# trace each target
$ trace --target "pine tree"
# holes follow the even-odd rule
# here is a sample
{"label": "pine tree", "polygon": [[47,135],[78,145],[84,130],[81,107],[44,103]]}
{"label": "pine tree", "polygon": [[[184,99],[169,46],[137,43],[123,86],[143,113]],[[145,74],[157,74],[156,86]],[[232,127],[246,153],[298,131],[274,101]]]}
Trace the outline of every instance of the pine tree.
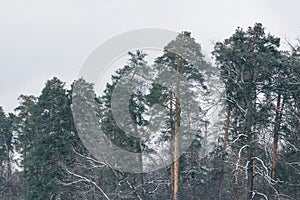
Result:
{"label": "pine tree", "polygon": [[28,181],[28,194],[27,199],[56,199],[66,197],[69,195],[62,187],[60,183],[66,176],[64,169],[65,166],[69,166],[72,162],[74,158],[73,154],[72,141],[74,140],[73,123],[70,106],[70,102],[63,84],[59,79],[54,78],[48,81],[40,96],[38,98],[35,109],[35,124],[36,132],[33,147],[27,157],[28,163],[28,171],[26,177]]}
{"label": "pine tree", "polygon": [[262,127],[267,127],[270,123],[270,111],[260,102],[270,97],[271,90],[270,85],[273,86],[272,78],[277,71],[281,54],[278,50],[280,39],[265,33],[264,29],[259,22],[245,31],[239,27],[233,35],[222,43],[220,42],[215,45],[215,51],[212,53],[216,56],[216,61],[221,70],[221,75],[223,79],[226,89],[228,95],[227,100],[232,108],[237,110],[240,114],[242,121],[237,123],[242,129],[238,130],[238,138],[245,138],[246,144],[241,147],[239,151],[241,152],[242,148],[246,148],[247,155],[246,156],[247,177],[246,190],[246,199],[252,199],[252,196],[255,195],[254,180],[254,168],[258,168],[254,164],[254,159],[260,158],[255,155],[255,150],[260,146],[255,142],[259,138],[258,133],[263,133]]}
{"label": "pine tree", "polygon": [[[173,166],[171,166],[171,171],[173,194],[173,199],[175,200],[179,198],[179,178],[180,166],[185,163],[180,164],[180,142],[181,144],[180,138],[185,136],[179,134],[183,134],[182,130],[191,124],[191,122],[183,122],[182,118],[195,118],[195,116],[183,116],[186,115],[195,114],[199,116],[199,112],[201,111],[199,103],[196,102],[197,95],[192,91],[195,86],[199,92],[199,89],[205,92],[207,88],[204,82],[204,74],[211,66],[204,60],[204,56],[201,51],[201,46],[195,42],[195,39],[191,37],[191,33],[187,32],[183,32],[177,36],[176,39],[167,44],[164,50],[164,54],[156,59],[156,67],[158,71],[158,80],[163,80],[170,85],[159,88],[157,84],[153,86],[152,93],[158,93],[154,89],[156,88],[161,90],[161,95],[166,96],[163,105],[169,109],[168,114],[168,120],[167,132],[169,136],[163,136],[169,139],[170,145],[171,159],[173,159]],[[171,71],[175,74],[175,78],[171,79],[165,76],[167,75],[166,71]],[[186,107],[183,105],[198,105],[198,111],[194,109],[189,111],[190,107]],[[195,133],[190,133],[194,138],[198,133],[194,129]],[[191,159],[193,159],[193,148],[191,148]],[[202,121],[202,119],[197,119],[198,123]],[[191,85],[187,84],[188,81]]]}
{"label": "pine tree", "polygon": [[[114,144],[120,147],[136,154],[136,158],[134,163],[139,163],[137,167],[139,168],[139,172],[143,172],[143,164],[142,153],[145,149],[144,141],[140,140],[141,128],[147,123],[143,116],[146,108],[142,92],[142,88],[138,88],[129,95],[122,93],[131,87],[131,81],[137,81],[141,78],[139,73],[140,69],[145,63],[144,58],[147,55],[139,51],[133,53],[129,52],[129,63],[117,71],[116,75],[112,76],[112,84],[107,84],[103,97],[97,98],[92,84],[88,83],[83,79],[80,79],[74,83],[73,98],[73,112],[75,116],[76,125],[79,129],[84,140],[84,134],[94,132],[95,136],[102,133],[95,129],[91,130],[91,127],[100,127],[108,139]],[[106,166],[99,172],[106,183],[99,184],[99,186],[105,188],[106,194],[112,198],[115,196],[114,191],[118,190],[121,196],[129,193],[133,193],[128,197],[144,198],[144,173],[135,174],[118,171],[114,169],[118,160],[118,155],[110,156],[112,152],[103,152],[103,155],[108,155],[109,157],[104,156],[102,160]],[[122,102],[126,104],[127,110],[118,109],[118,106],[122,106]],[[119,89],[121,92],[114,95],[114,91]],[[117,113],[113,113],[113,106],[114,108]],[[86,105],[90,108],[88,113]],[[128,99],[122,95],[127,95]],[[100,147],[97,151],[101,151]],[[128,158],[128,162],[132,161]],[[90,180],[94,180],[90,176]],[[108,151],[106,148],[104,151]],[[121,116],[121,118],[116,117]]]}
{"label": "pine tree", "polygon": [[276,182],[278,179],[278,185],[277,189],[282,193],[292,198],[296,198],[300,195],[299,190],[299,180],[300,176],[299,169],[299,159],[300,153],[299,149],[300,145],[299,139],[300,127],[300,97],[299,89],[300,73],[300,61],[299,56],[300,48],[296,46],[297,47],[293,47],[292,51],[285,60],[284,64],[288,66],[286,76],[281,76],[281,86],[282,90],[281,94],[283,99],[282,104],[284,105],[284,109],[281,108],[279,111],[280,124],[278,124],[278,135],[280,143],[278,144],[284,144],[280,149],[278,148],[276,168],[275,167],[276,177]]}
{"label": "pine tree", "polygon": [[[134,195],[143,196],[144,192],[143,163],[142,153],[145,149],[145,142],[140,139],[142,137],[143,131],[141,131],[142,127],[148,123],[144,118],[144,113],[146,112],[145,101],[143,97],[144,90],[142,84],[134,83],[140,87],[136,88],[132,88],[132,83],[136,82],[140,82],[144,75],[140,73],[142,69],[146,64],[145,58],[146,54],[138,50],[135,53],[129,52],[129,63],[117,71],[115,76],[112,76],[112,85],[108,84],[107,85],[104,96],[101,98],[104,103],[103,113],[101,121],[101,126],[107,136],[119,146],[137,154],[137,158],[136,159],[139,164],[139,174],[131,176],[136,180],[134,184],[139,186]],[[122,109],[117,109],[122,103],[128,106],[130,117],[127,112],[122,112]],[[126,94],[122,93],[129,89],[133,89],[136,91],[129,91],[132,93],[129,98],[125,98]],[[113,113],[112,107],[113,108],[119,113]],[[115,92],[115,96],[113,98],[113,92]],[[122,118],[115,118],[119,116]],[[130,102],[124,102],[128,100]]]}
{"label": "pine tree", "polygon": [[30,153],[33,151],[36,144],[36,135],[37,131],[35,123],[35,119],[36,113],[35,114],[36,104],[37,99],[33,96],[29,96],[21,95],[18,99],[20,104],[15,110],[17,114],[14,122],[17,135],[16,148],[21,157],[20,166],[23,170],[21,174],[23,185],[22,190],[23,196],[26,198],[28,195],[28,184],[26,178],[29,176],[27,175],[29,168],[30,164],[30,160],[28,158]]}
{"label": "pine tree", "polygon": [[12,115],[6,116],[6,115],[2,107],[0,107],[0,181],[1,195],[3,199],[13,200],[13,193],[12,172],[12,164],[13,160],[12,157],[14,149],[13,146],[13,130],[12,125],[13,117]]}

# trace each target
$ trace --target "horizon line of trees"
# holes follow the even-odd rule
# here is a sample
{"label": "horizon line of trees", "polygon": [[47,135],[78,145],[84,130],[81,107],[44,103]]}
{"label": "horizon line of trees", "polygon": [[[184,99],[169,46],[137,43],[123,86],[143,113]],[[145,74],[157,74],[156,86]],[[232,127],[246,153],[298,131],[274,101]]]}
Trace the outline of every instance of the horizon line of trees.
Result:
{"label": "horizon line of trees", "polygon": [[[291,45],[291,51],[280,51],[280,38],[266,32],[262,24],[258,23],[246,29],[238,27],[233,35],[221,42],[217,42],[212,53],[216,66],[205,61],[201,48],[189,32],[183,32],[167,44],[161,56],[157,57],[153,65],[147,68],[146,53],[139,50],[128,53],[128,63],[116,71],[112,78],[112,82],[107,84],[103,95],[96,96],[93,85],[82,78],[73,82],[70,90],[66,89],[65,83],[55,77],[47,81],[40,96],[20,95],[19,104],[14,113],[6,114],[0,106],[0,199],[6,200],[61,199],[160,199],[187,200],[194,199],[297,200],[300,195],[300,44]],[[136,155],[135,162],[142,173],[131,173],[117,170],[108,159],[99,160],[84,145],[84,136],[92,131],[93,126],[102,130],[111,143]],[[160,147],[167,147],[166,157],[172,160],[171,164],[151,172],[146,172],[147,163],[142,153],[160,154]],[[114,92],[120,85],[124,88],[131,88],[133,83],[137,84],[128,99],[122,99],[122,94],[115,96]],[[113,107],[120,107],[127,102],[129,119],[117,118]],[[183,149],[183,140],[193,138],[187,148]],[[172,78],[168,77],[168,72],[174,73]],[[18,166],[22,170],[14,170],[14,166]],[[91,108],[92,112],[86,112],[87,108]],[[219,117],[211,117],[217,112]],[[107,155],[114,152],[102,152]]]}

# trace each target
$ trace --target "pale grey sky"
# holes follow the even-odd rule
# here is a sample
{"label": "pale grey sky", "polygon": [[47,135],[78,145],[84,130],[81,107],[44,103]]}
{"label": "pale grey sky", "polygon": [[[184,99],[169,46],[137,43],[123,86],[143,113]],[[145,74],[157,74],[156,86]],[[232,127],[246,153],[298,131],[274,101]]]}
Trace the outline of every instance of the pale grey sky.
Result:
{"label": "pale grey sky", "polygon": [[82,64],[91,52],[103,42],[112,37],[123,32],[141,28],[159,28],[173,30],[179,32],[185,30],[191,31],[193,35],[202,46],[205,52],[210,53],[213,48],[213,42],[222,40],[231,35],[237,26],[246,28],[260,21],[271,33],[294,42],[296,38],[300,36],[300,2],[296,0],[283,1],[279,0],[184,0],[91,0],[87,1],[79,0],[43,0],[0,0],[0,103],[6,111],[12,111],[17,105],[17,97],[21,94],[28,94],[39,95],[47,79],[57,76],[69,85],[76,78]]}

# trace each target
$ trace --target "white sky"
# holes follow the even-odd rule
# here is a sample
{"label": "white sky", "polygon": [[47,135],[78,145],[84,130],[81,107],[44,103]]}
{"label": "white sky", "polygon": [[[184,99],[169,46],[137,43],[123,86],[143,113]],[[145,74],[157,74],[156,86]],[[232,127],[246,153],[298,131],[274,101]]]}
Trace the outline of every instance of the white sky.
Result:
{"label": "white sky", "polygon": [[266,27],[268,32],[294,42],[296,38],[300,36],[300,1],[296,0],[209,0],[205,1],[199,0],[93,0],[86,1],[80,0],[25,0],[0,0],[0,103],[6,111],[11,112],[17,105],[17,97],[21,94],[27,94],[39,95],[47,79],[57,76],[68,85],[76,78],[82,64],[91,52],[103,42],[112,37],[123,32],[141,28],[160,28],[172,30],[179,32],[184,30],[191,31],[193,35],[202,46],[205,52],[210,53],[213,48],[213,42],[222,40],[230,36],[238,26],[245,28],[252,26],[256,22],[261,22]]}

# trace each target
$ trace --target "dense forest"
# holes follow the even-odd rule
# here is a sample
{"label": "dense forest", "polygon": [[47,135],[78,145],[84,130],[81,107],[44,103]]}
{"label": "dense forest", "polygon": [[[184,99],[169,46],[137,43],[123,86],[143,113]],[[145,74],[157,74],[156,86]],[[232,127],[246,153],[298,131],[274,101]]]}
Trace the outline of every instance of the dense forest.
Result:
{"label": "dense forest", "polygon": [[[147,53],[140,50],[128,53],[128,63],[119,67],[101,95],[96,95],[94,84],[86,81],[84,77],[74,81],[69,88],[64,82],[55,77],[47,81],[39,96],[19,95],[19,104],[12,113],[6,113],[0,106],[0,200],[36,200],[133,199],[143,200],[152,199],[195,200],[199,199],[252,200],[295,200],[300,198],[300,44],[289,44],[291,50],[282,50],[280,38],[266,32],[262,24],[258,23],[246,29],[238,27],[230,37],[214,44],[214,49],[211,55],[214,63],[207,62],[200,46],[189,32],[182,32],[165,46],[161,55],[151,65],[147,64]],[[85,145],[94,138],[99,138],[102,133],[112,144],[132,153],[135,157],[121,158],[108,151],[100,141],[93,150]],[[152,159],[157,162],[163,157],[170,162],[160,167],[150,165],[151,158],[145,158],[149,154],[157,155]],[[122,170],[117,160],[126,160],[128,167],[133,169]],[[121,92],[131,88],[129,95]],[[102,155],[104,159],[98,159],[97,152]],[[166,149],[162,154],[162,148]]]}

